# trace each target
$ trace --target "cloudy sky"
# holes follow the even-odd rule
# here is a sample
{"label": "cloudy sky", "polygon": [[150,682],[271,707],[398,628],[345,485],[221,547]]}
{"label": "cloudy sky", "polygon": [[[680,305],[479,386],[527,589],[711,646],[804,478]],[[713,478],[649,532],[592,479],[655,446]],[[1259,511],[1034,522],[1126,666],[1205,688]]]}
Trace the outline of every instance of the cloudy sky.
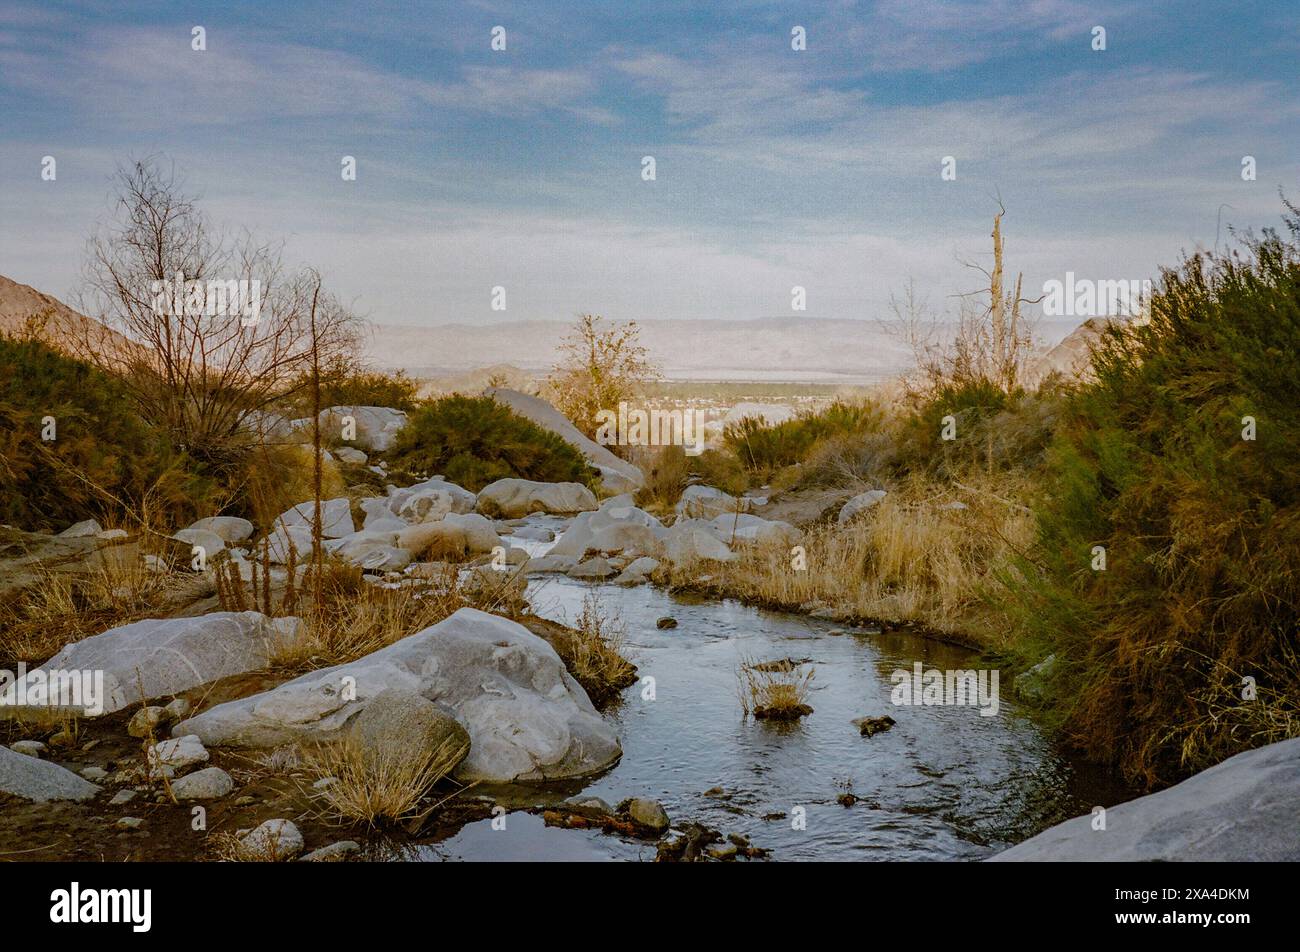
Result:
{"label": "cloudy sky", "polygon": [[[216,221],[287,241],[288,258],[319,267],[335,292],[375,321],[411,324],[569,318],[585,310],[616,318],[878,317],[909,277],[940,306],[977,280],[959,261],[984,256],[998,194],[1004,203],[1008,261],[1032,288],[1069,270],[1094,279],[1146,278],[1185,249],[1215,245],[1216,226],[1276,224],[1279,187],[1300,198],[1300,5],[1279,2],[922,0],[867,2],[446,3],[84,2],[3,0],[0,16],[0,273],[66,299],[76,291],[86,235],[111,212],[110,175],[128,158],[164,153]],[[791,315],[791,286],[807,287],[807,312]],[[341,179],[341,156],[357,157],[357,181]],[[491,311],[491,288],[505,286],[507,311]],[[41,181],[41,159],[57,158],[57,180]],[[1257,181],[1241,180],[1244,155],[1256,157]],[[956,181],[941,180],[941,160],[956,158]],[[193,26],[205,27],[207,50],[191,49]],[[491,50],[493,27],[505,27],[506,51]],[[656,180],[642,180],[642,156],[655,157]],[[806,29],[807,50],[791,49],[793,27]],[[1093,51],[1093,27],[1106,28],[1106,50]]]}

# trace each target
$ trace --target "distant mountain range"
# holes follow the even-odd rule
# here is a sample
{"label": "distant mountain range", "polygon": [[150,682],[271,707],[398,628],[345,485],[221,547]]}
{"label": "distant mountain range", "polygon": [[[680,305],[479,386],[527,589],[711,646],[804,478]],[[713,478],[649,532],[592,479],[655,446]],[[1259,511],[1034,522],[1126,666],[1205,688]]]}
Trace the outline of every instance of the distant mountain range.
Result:
{"label": "distant mountain range", "polygon": [[[874,383],[888,379],[910,368],[913,354],[890,325],[870,321],[786,318],[763,318],[752,320],[654,320],[639,322],[642,342],[667,379],[785,382]],[[452,324],[420,327],[390,324],[369,324],[367,331],[367,354],[380,369],[405,369],[411,376],[460,379],[465,389],[479,389],[493,378],[518,387],[529,375],[542,376],[559,360],[559,346],[572,325],[566,322],[533,321],[476,325]],[[46,316],[42,335],[61,344],[99,334],[121,342],[121,338],[48,295],[0,276],[0,332],[19,333],[31,315]],[[1080,323],[1076,321],[1041,321],[1036,330],[1044,353],[1062,343]]]}
{"label": "distant mountain range", "polygon": [[[870,383],[887,379],[911,367],[913,357],[908,347],[888,326],[869,321],[766,318],[747,321],[723,320],[655,320],[639,322],[642,343],[668,379]],[[388,369],[404,369],[413,376],[430,377],[458,374],[502,363],[536,374],[548,371],[559,358],[559,345],[571,326],[564,322],[531,321],[480,325],[454,324],[422,327],[382,324],[373,325],[367,353],[376,365]],[[1058,345],[1080,322],[1042,322],[1037,329],[1044,350]]]}

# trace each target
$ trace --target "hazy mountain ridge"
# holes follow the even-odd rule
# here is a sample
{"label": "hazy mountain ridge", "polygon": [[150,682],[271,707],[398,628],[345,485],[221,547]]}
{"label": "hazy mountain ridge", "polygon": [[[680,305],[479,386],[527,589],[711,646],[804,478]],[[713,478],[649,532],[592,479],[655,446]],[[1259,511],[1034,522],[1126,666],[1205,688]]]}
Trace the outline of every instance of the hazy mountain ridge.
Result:
{"label": "hazy mountain ridge", "polygon": [[[766,318],[747,321],[715,320],[655,320],[639,322],[642,342],[667,378],[680,378],[872,382],[892,377],[912,365],[912,353],[900,336],[878,322],[835,319]],[[372,324],[366,353],[378,367],[406,370],[416,376],[456,373],[504,363],[535,373],[547,371],[558,359],[560,345],[570,326],[567,322],[529,321],[479,325],[452,324],[421,327],[389,324]],[[1045,348],[1057,345],[1079,322],[1041,322],[1038,333]]]}

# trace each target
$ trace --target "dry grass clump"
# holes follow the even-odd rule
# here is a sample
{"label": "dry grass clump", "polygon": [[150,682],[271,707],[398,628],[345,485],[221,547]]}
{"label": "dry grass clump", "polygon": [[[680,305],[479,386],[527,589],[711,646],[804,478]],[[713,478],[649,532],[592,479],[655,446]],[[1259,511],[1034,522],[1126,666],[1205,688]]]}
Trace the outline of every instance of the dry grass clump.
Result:
{"label": "dry grass clump", "polygon": [[688,483],[690,475],[690,462],[682,446],[670,445],[656,448],[642,447],[631,447],[632,462],[639,467],[645,476],[645,483],[635,496],[635,505],[652,512],[670,512],[675,506]]}
{"label": "dry grass clump", "polygon": [[[814,604],[828,607],[841,617],[917,624],[987,646],[1001,646],[1010,626],[982,597],[1003,573],[1011,571],[1015,555],[1032,541],[1034,528],[1032,515],[1003,494],[1019,495],[1029,487],[1015,486],[1005,477],[998,477],[996,498],[977,481],[964,484],[934,483],[917,477],[901,485],[847,526],[825,525],[808,530],[801,543],[807,555],[804,569],[785,546],[738,550],[741,557],[732,563],[710,564],[711,589],[763,604],[795,610]],[[669,582],[693,588],[697,571],[669,569]],[[962,511],[940,508],[954,499],[970,507]]]}
{"label": "dry grass clump", "polygon": [[465,607],[506,614],[519,607],[517,590],[503,583],[500,588],[462,580],[455,566],[450,565],[429,577],[393,589],[365,581],[359,568],[331,559],[322,570],[319,601],[314,598],[315,582],[310,570],[300,587],[301,611],[306,636],[278,647],[274,662],[277,666],[295,668],[330,666],[356,660],[443,620]]}
{"label": "dry grass clump", "polygon": [[46,660],[66,645],[119,626],[153,616],[187,580],[182,574],[153,571],[137,559],[119,561],[105,557],[100,567],[86,574],[47,573],[0,612],[0,659],[23,660],[32,663]]}
{"label": "dry grass clump", "polygon": [[808,662],[789,659],[765,662],[757,662],[743,657],[737,669],[740,699],[744,715],[762,719],[791,721],[813,713],[813,709],[806,703],[816,671]]}
{"label": "dry grass clump", "polygon": [[312,793],[313,799],[324,814],[342,821],[363,822],[372,827],[404,821],[413,817],[432,788],[449,775],[465,756],[468,745],[450,736],[436,748],[419,752],[386,750],[379,752],[366,748],[349,736],[336,743],[321,746],[306,753],[305,767],[315,781],[330,780]]}
{"label": "dry grass clump", "polygon": [[613,698],[625,687],[635,682],[637,668],[623,654],[626,643],[626,625],[617,611],[604,609],[594,595],[589,594],[584,599],[583,606],[573,628],[568,629],[552,643],[572,675],[582,686],[594,704],[600,706]]}

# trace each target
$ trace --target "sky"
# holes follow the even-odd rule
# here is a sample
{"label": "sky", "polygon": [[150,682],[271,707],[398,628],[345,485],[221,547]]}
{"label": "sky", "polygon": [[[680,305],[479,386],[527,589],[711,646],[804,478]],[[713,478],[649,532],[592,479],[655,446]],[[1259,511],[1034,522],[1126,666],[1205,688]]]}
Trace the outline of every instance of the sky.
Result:
{"label": "sky", "polygon": [[[160,154],[216,223],[284,242],[288,261],[317,267],[334,293],[371,321],[415,325],[571,318],[585,311],[616,319],[882,318],[909,279],[938,311],[981,282],[965,262],[987,263],[992,219],[1001,199],[1008,269],[1024,272],[1027,291],[1070,272],[1099,281],[1148,279],[1188,251],[1227,241],[1229,226],[1258,228],[1279,223],[1279,189],[1300,198],[1300,4],[1289,2],[890,0],[883,2],[513,3],[79,2],[0,0],[0,273],[71,302],[79,288],[86,239],[112,215],[112,173],[128,160]],[[806,311],[791,311],[792,287],[806,288]],[[356,181],[341,176],[342,156],[356,157]],[[56,180],[41,179],[43,157],[56,158]],[[1242,157],[1254,156],[1256,180],[1242,180]],[[193,27],[204,27],[206,50],[192,49]],[[643,179],[643,156],[655,157],[655,180]],[[504,287],[505,310],[492,310],[493,287]],[[940,176],[945,155],[955,159],[955,180]],[[493,28],[504,27],[505,50],[492,50]],[[794,28],[803,27],[807,49],[792,49]],[[1096,26],[1105,28],[1105,50],[1094,50]]]}

